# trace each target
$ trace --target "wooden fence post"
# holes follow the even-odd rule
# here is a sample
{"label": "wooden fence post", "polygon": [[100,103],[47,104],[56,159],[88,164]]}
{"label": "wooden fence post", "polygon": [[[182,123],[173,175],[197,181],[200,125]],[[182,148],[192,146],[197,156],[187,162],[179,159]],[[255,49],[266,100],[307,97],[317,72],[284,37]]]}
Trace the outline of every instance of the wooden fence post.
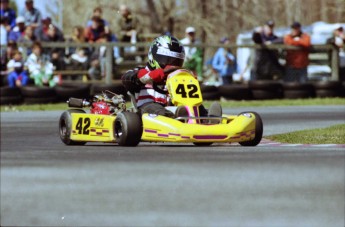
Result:
{"label": "wooden fence post", "polygon": [[107,43],[106,48],[106,58],[105,67],[106,69],[105,74],[106,72],[105,78],[105,82],[106,84],[110,84],[112,83],[113,73],[113,44],[111,43]]}
{"label": "wooden fence post", "polygon": [[339,81],[339,51],[337,47],[333,46],[332,48],[331,63],[331,80],[334,81]]}

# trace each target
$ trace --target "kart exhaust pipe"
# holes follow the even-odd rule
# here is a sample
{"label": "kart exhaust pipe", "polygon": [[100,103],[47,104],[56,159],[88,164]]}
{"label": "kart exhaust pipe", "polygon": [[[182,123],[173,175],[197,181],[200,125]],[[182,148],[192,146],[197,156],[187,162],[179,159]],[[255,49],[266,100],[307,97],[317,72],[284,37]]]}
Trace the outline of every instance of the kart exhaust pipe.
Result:
{"label": "kart exhaust pipe", "polygon": [[73,98],[69,98],[68,102],[67,100],[68,106],[68,107],[72,107],[79,108],[87,107],[91,105],[90,102],[87,101],[83,99]]}

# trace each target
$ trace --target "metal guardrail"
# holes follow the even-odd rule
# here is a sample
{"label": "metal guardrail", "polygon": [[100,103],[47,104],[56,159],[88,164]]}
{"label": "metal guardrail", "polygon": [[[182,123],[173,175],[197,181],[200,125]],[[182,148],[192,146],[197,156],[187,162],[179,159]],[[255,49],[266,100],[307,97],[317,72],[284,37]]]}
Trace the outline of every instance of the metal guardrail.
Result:
{"label": "metal guardrail", "polygon": [[[109,84],[112,82],[113,62],[112,63],[113,55],[113,47],[129,47],[133,46],[140,47],[149,47],[150,42],[139,42],[134,44],[125,42],[119,42],[97,43],[84,43],[62,42],[51,42],[49,43],[42,43],[42,48],[57,48],[80,47],[91,47],[95,48],[103,46],[107,47],[106,48],[106,70],[105,83]],[[215,44],[204,44],[188,45],[185,46],[198,47],[203,49],[224,47],[236,49],[239,48],[262,49],[261,48],[273,49],[296,50],[301,49],[300,47],[292,46],[281,44],[274,44],[265,46],[253,44],[243,45],[229,44],[231,45]],[[331,74],[331,80],[335,81],[339,81],[339,56],[338,49],[334,46],[330,44],[324,45],[312,45],[310,48],[311,51],[316,52],[331,52],[331,62],[330,66],[332,71]],[[18,43],[18,46],[24,48],[32,46],[28,43]],[[2,49],[5,46],[1,46]]]}

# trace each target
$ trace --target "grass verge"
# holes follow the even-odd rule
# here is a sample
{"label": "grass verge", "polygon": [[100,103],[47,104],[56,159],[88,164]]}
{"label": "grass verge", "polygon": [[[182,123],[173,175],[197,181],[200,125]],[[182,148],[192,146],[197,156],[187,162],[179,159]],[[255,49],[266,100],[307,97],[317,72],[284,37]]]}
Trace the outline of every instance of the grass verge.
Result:
{"label": "grass verge", "polygon": [[[238,107],[255,107],[266,106],[264,107],[273,106],[295,106],[318,105],[345,105],[345,98],[312,98],[310,99],[292,99],[270,100],[258,100],[242,101],[224,100],[220,101],[223,108]],[[68,108],[67,103],[57,103],[55,104],[46,104],[24,105],[1,106],[1,112],[20,111],[39,111],[60,110],[64,110]],[[212,102],[210,101],[205,101],[204,104],[208,108]],[[127,105],[130,106],[130,104]]]}
{"label": "grass verge", "polygon": [[284,134],[280,134],[264,137],[274,141],[285,143],[300,144],[298,143],[307,144],[345,144],[345,124],[335,125],[330,127],[308,130],[303,130]]}

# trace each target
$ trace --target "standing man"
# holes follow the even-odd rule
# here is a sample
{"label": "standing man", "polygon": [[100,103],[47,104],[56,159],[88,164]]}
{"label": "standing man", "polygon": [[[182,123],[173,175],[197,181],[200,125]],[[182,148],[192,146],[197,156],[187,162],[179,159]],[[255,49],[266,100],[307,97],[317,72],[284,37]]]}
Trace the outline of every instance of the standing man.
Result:
{"label": "standing man", "polygon": [[309,64],[309,49],[311,45],[311,40],[310,36],[302,31],[300,22],[294,22],[291,26],[291,33],[284,37],[284,44],[296,46],[303,48],[299,50],[287,50],[286,61],[286,70],[285,74],[284,81],[288,82],[292,82],[294,81],[303,83],[307,81],[307,67]]}
{"label": "standing man", "polygon": [[[199,81],[203,81],[203,67],[202,50],[199,48],[195,47],[185,46],[185,55],[186,53],[184,67],[195,72],[196,72]],[[194,27],[187,27],[185,31],[186,35],[187,36],[185,38],[181,40],[182,45],[201,44],[200,40],[196,38],[196,34],[195,36],[196,31]]]}
{"label": "standing man", "polygon": [[36,28],[41,24],[42,16],[40,11],[34,7],[34,1],[32,0],[25,0],[25,9],[22,11],[21,16],[23,16],[25,18],[25,22],[26,26],[31,26],[35,29]]}
{"label": "standing man", "polygon": [[[224,85],[233,83],[233,75],[236,71],[237,69],[237,65],[235,56],[234,56],[229,48],[220,47],[215,54],[212,60],[212,66],[218,73],[220,82]],[[220,42],[225,45],[229,45],[230,41],[227,37],[223,37]]]}
{"label": "standing man", "polygon": [[276,44],[283,43],[283,38],[278,37],[274,33],[274,27],[275,25],[273,20],[268,20],[263,26],[256,28],[253,33],[252,40],[257,44],[261,45],[261,49],[255,49],[255,58],[253,59],[252,80],[271,80],[281,78],[284,70],[283,66],[279,63],[278,56],[279,55],[278,51],[267,48],[267,46]]}

